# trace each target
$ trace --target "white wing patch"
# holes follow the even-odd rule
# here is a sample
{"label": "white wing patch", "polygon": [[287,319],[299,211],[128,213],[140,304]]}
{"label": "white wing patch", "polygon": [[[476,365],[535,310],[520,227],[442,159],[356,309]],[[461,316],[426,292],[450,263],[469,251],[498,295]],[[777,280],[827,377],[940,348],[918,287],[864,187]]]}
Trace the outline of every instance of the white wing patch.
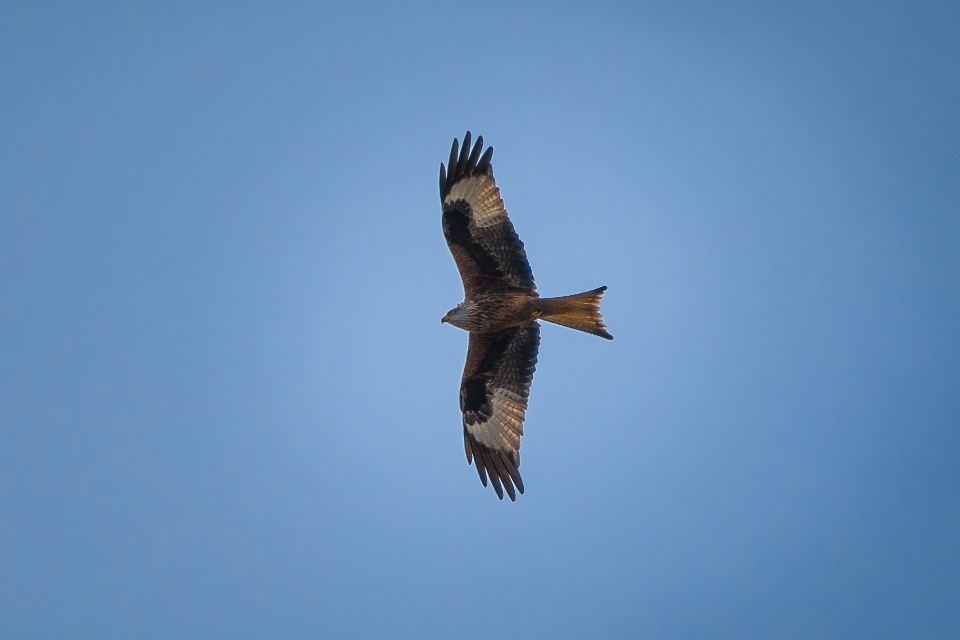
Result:
{"label": "white wing patch", "polygon": [[464,424],[465,428],[477,441],[491,449],[503,451],[518,451],[520,447],[520,440],[523,433],[523,425],[526,407],[526,399],[507,389],[500,388],[494,390],[491,402],[492,415],[487,421],[471,425]]}
{"label": "white wing patch", "polygon": [[463,179],[456,183],[444,200],[445,205],[457,200],[465,200],[471,207],[473,218],[472,223],[480,227],[486,227],[500,223],[506,214],[499,189],[492,178],[482,175],[478,175]]}

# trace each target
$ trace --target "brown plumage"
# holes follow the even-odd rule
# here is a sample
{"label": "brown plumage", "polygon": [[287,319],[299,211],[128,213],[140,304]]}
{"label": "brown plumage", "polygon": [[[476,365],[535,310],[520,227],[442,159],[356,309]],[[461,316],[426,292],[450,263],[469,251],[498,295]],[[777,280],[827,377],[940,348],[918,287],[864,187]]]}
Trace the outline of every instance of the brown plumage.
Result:
{"label": "brown plumage", "polygon": [[505,209],[492,173],[492,147],[483,152],[482,136],[471,149],[471,133],[467,132],[461,149],[454,139],[449,160],[449,171],[440,163],[440,191],[444,234],[463,280],[464,300],[441,319],[470,333],[467,358],[461,383],[460,397],[467,461],[475,464],[484,487],[488,477],[501,500],[505,489],[511,500],[525,490],[519,471],[519,449],[540,340],[540,319],[612,340],[600,315],[599,303],[606,287],[560,298],[539,298],[526,254]]}

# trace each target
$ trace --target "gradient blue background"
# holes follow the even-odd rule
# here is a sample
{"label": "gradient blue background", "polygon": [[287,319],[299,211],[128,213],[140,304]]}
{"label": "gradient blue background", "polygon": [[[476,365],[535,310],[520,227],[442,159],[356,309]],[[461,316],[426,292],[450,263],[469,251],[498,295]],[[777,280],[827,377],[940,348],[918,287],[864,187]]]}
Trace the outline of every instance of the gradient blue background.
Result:
{"label": "gradient blue background", "polygon": [[[562,6],[551,4],[9,4],[0,8],[0,634],[8,638],[960,638],[960,15],[956,4],[868,4]],[[438,321],[463,293],[441,234],[436,174],[453,138],[469,129],[493,145],[496,176],[544,296],[609,285],[603,308],[614,342],[546,326],[522,451],[527,494],[515,504],[498,501],[465,462],[457,402],[467,335]]]}

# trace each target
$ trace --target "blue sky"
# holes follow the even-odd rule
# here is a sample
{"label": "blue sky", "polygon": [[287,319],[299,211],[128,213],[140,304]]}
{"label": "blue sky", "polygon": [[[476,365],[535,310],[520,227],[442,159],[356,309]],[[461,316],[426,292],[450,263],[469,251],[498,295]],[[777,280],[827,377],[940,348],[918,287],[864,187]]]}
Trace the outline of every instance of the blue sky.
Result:
{"label": "blue sky", "polygon": [[[639,4],[598,6],[519,3],[268,4],[1,4],[0,9],[0,633],[3,637],[142,638],[638,638],[954,638],[960,631],[960,63],[960,12],[950,3]],[[513,505],[481,487],[463,452],[457,390],[468,337],[438,320],[463,294],[441,232],[436,170],[467,128],[495,147],[494,172],[544,296],[609,286],[602,308],[614,341],[545,326],[522,452],[526,493]]]}

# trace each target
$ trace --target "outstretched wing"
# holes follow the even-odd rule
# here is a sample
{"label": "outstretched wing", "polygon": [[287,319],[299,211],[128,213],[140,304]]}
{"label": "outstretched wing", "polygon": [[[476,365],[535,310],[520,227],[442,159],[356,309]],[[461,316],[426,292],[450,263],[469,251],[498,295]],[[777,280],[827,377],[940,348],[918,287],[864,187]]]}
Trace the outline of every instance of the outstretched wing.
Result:
{"label": "outstretched wing", "polygon": [[522,494],[524,489],[519,470],[519,451],[525,413],[538,355],[540,325],[535,321],[495,333],[471,333],[466,363],[461,384],[460,403],[463,416],[465,447],[468,463],[475,462],[482,484],[486,487],[488,474],[499,499],[503,499],[503,486],[512,501],[516,499],[514,487]]}
{"label": "outstretched wing", "polygon": [[482,136],[478,136],[475,146],[470,150],[471,135],[469,131],[465,134],[463,146],[458,153],[458,140],[454,139],[449,160],[449,171],[440,163],[440,193],[443,210],[443,229],[446,240],[456,262],[463,281],[466,297],[481,289],[504,288],[534,293],[536,287],[523,245],[516,233],[505,209],[493,176],[491,162],[493,148],[489,147],[481,157],[483,146]]}

